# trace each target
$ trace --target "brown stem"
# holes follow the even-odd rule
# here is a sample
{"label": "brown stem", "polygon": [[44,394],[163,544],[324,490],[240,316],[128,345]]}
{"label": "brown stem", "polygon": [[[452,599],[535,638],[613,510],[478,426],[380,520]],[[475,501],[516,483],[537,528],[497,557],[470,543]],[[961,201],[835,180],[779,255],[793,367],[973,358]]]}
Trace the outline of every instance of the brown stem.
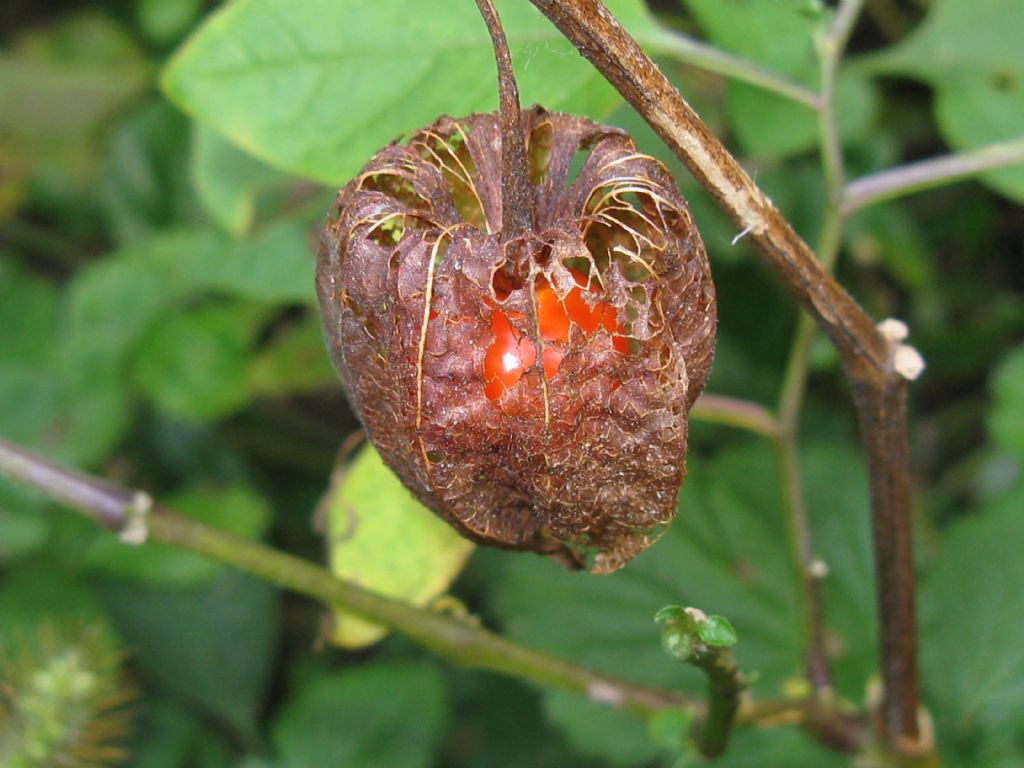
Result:
{"label": "brown stem", "polygon": [[909,447],[907,437],[906,382],[893,365],[895,346],[881,334],[867,314],[817,260],[814,254],[661,72],[599,0],[531,0],[638,111],[758,249],[790,291],[833,341],[839,352],[852,389],[871,475],[876,562],[882,606],[880,610],[882,671],[885,688],[883,707],[885,732],[893,744],[918,741],[918,699],[912,556],[910,541]]}
{"label": "brown stem", "polygon": [[865,443],[871,482],[872,520],[880,626],[881,655],[884,686],[882,705],[883,728],[898,747],[903,742],[912,748],[919,739],[917,636],[915,604],[915,576],[912,557],[910,458],[907,412],[907,381],[895,375],[879,390],[854,390],[862,436]]}
{"label": "brown stem", "polygon": [[814,316],[861,379],[877,379],[887,366],[887,346],[871,320],[844,288],[823,269],[810,249],[668,80],[599,0],[531,0],[638,111],[760,252],[808,312]]}
{"label": "brown stem", "polygon": [[492,39],[498,74],[500,117],[502,141],[502,243],[507,242],[524,234],[531,229],[533,222],[533,195],[530,181],[526,148],[518,89],[506,40],[497,12],[490,0],[475,0]]}

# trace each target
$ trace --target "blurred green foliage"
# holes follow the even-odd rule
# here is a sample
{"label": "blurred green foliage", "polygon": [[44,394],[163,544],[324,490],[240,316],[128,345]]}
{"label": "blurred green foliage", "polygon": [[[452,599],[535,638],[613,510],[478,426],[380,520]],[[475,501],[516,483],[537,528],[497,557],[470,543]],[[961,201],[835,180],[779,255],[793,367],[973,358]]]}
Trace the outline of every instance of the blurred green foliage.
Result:
{"label": "blurred green foliage", "polygon": [[[66,461],[144,488],[195,518],[321,561],[327,546],[311,525],[339,445],[356,427],[322,348],[312,282],[316,229],[333,192],[385,142],[446,112],[455,115],[496,107],[490,45],[469,1],[237,0],[212,8],[198,0],[98,0],[86,3],[10,1],[0,19],[0,434]],[[109,622],[127,653],[125,666],[141,687],[127,765],[139,768],[367,766],[656,766],[677,764],[679,744],[634,718],[567,694],[442,665],[399,637],[360,653],[316,649],[325,611],[267,585],[155,544],[128,551],[115,538],[13,486],[0,483],[0,644],[55,617]],[[1024,173],[1020,167],[855,214],[848,227],[840,276],[874,317],[905,317],[929,368],[913,390],[924,684],[947,766],[1004,767],[1024,765],[1024,624],[1020,620],[1024,575],[1018,553],[1024,506]],[[798,586],[788,552],[780,488],[769,447],[752,436],[697,422],[677,522],[659,543],[621,572],[604,578],[573,574],[532,555],[478,550],[453,590],[469,609],[517,640],[646,683],[700,693],[699,677],[663,656],[651,617],[663,604],[692,604],[729,617],[741,638],[733,652],[759,695],[779,695],[801,676]],[[1016,0],[869,0],[841,73],[837,102],[846,162],[854,177],[906,161],[1019,135],[1024,131],[1024,6]],[[806,238],[816,235],[824,198],[813,115],[806,108],[744,84],[709,76],[670,57],[669,36],[681,30],[817,88],[816,41],[830,10],[811,0],[619,0],[607,3],[659,61]],[[720,343],[710,391],[774,403],[797,312],[713,204],[615,94],[527,2],[501,2],[524,100],[624,125],[675,173],[708,242],[720,298]],[[804,477],[816,550],[830,570],[823,584],[831,661],[840,695],[859,703],[877,669],[866,483],[853,420],[834,353],[816,345],[801,438]],[[794,729],[739,729],[722,766],[845,765]],[[414,527],[398,529],[392,545],[414,555],[425,540]]]}

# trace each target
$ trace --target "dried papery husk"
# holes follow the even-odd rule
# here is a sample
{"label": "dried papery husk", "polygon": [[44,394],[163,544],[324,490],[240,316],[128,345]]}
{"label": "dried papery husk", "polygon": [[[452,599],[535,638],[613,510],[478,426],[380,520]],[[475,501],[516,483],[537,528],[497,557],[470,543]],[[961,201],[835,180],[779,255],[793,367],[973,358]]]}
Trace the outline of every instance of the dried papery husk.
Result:
{"label": "dried papery husk", "polygon": [[705,383],[712,359],[716,320],[714,289],[704,248],[686,204],[666,170],[618,129],[534,107],[523,113],[534,205],[532,230],[502,244],[501,139],[497,114],[447,118],[381,150],[336,198],[322,236],[316,283],[330,352],[355,408],[383,459],[425,505],[477,543],[540,552],[597,572],[614,571],[648,546],[673,518],[684,469],[688,411]]}

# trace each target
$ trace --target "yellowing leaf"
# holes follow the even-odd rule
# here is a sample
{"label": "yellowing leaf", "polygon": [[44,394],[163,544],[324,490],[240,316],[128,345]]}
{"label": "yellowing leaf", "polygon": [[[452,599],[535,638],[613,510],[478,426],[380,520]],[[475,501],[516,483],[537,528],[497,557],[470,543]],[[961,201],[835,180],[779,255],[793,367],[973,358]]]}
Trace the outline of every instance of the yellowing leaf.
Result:
{"label": "yellowing leaf", "polygon": [[[384,464],[372,446],[366,445],[350,466],[338,472],[322,504],[326,524],[330,569],[336,576],[382,594],[422,606],[443,593],[462,569],[473,546],[419,503]],[[360,648],[373,644],[386,635],[386,629],[341,611],[335,611],[331,641],[346,648]]]}

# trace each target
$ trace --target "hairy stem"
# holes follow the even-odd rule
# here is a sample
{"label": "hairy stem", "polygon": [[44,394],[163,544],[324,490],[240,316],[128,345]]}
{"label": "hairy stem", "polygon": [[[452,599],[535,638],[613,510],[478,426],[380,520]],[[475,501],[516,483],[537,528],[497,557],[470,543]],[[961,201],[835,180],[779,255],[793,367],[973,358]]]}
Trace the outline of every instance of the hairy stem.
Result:
{"label": "hairy stem", "polygon": [[907,164],[858,179],[847,184],[843,200],[843,212],[847,215],[866,207],[907,195],[975,177],[988,171],[1024,163],[1024,137],[1009,141],[996,143],[974,149]]}
{"label": "hairy stem", "polygon": [[[792,554],[801,585],[806,674],[814,690],[825,695],[832,689],[825,647],[824,620],[820,580],[803,486],[798,447],[800,413],[806,388],[811,346],[815,337],[814,322],[806,315],[801,314],[791,348],[778,405],[779,431],[775,446],[787,516]],[[843,0],[825,34],[817,41],[820,64],[821,98],[818,121],[823,173],[827,194],[826,212],[817,247],[818,258],[825,270],[831,271],[840,250],[844,222],[839,213],[845,181],[845,168],[835,106],[836,75],[840,59],[862,5],[861,0]]]}
{"label": "hairy stem", "polygon": [[526,233],[533,225],[533,194],[529,175],[527,155],[518,90],[507,43],[499,18],[491,0],[475,0],[492,39],[498,74],[500,116],[502,143],[502,242],[507,242]]}
{"label": "hairy stem", "polygon": [[[876,556],[880,591],[889,590],[881,605],[884,734],[894,746],[917,742],[918,700],[914,614],[914,588],[910,542],[909,446],[907,437],[906,380],[893,363],[898,346],[886,337],[826,269],[672,85],[599,0],[531,0],[638,111],[750,239],[808,313],[828,335],[839,352],[857,410],[870,471]],[[841,5],[832,28],[835,50],[841,53],[862,4],[861,0],[849,0]]]}
{"label": "hairy stem", "polygon": [[652,40],[649,46],[652,51],[669,56],[678,61],[724,77],[751,85],[791,100],[815,111],[819,108],[820,100],[815,92],[796,82],[760,65],[678,32],[664,30]]}
{"label": "hairy stem", "polygon": [[698,738],[698,750],[706,757],[713,758],[722,754],[725,750],[736,714],[739,708],[740,696],[746,687],[730,653],[724,651],[700,665],[707,675],[708,697],[707,711]]}

